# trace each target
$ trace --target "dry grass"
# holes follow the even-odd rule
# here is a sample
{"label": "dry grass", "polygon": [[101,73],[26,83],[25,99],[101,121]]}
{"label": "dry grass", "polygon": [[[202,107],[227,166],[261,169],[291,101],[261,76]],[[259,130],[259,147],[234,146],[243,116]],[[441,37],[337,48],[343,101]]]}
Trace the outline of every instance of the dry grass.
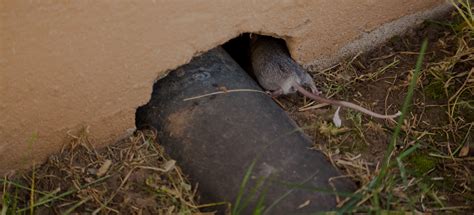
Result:
{"label": "dry grass", "polygon": [[86,132],[73,138],[72,143],[57,155],[51,156],[46,163],[28,173],[10,178],[5,178],[0,181],[4,187],[1,192],[2,200],[2,214],[29,213],[43,214],[47,213],[58,214],[80,213],[95,214],[193,214],[198,213],[198,206],[194,199],[195,191],[175,164],[174,160],[169,159],[164,153],[162,148],[155,142],[155,133],[148,131],[137,133],[126,140],[97,151],[88,140]]}
{"label": "dry grass", "polygon": [[[315,147],[325,153],[334,165],[345,171],[346,175],[358,183],[359,189],[354,196],[340,202],[340,211],[365,212],[421,212],[428,213],[443,212],[462,213],[474,211],[474,177],[472,173],[474,169],[474,77],[474,49],[473,30],[468,23],[474,23],[469,11],[464,10],[466,16],[460,16],[458,12],[448,19],[438,22],[428,22],[422,28],[409,33],[405,36],[395,38],[385,46],[371,53],[358,55],[325,71],[313,71],[314,75],[328,96],[354,101],[379,112],[391,113],[401,109],[403,101],[409,91],[409,83],[413,79],[416,60],[418,56],[422,39],[428,38],[429,44],[419,78],[416,82],[411,110],[400,125],[401,133],[393,144],[394,148],[390,150],[396,123],[372,119],[358,113],[346,110],[342,128],[336,128],[330,122],[330,117],[321,117],[321,115],[334,113],[319,107],[314,108],[305,101],[296,107],[289,108],[296,120],[304,127],[312,127],[307,131],[315,140]],[[384,156],[391,159],[384,164]],[[291,106],[292,101],[283,105]]]}
{"label": "dry grass", "polygon": [[[404,36],[395,38],[374,52],[358,55],[324,71],[313,71],[313,75],[328,97],[351,100],[378,112],[391,113],[400,110],[415,72],[415,65],[423,38],[428,37],[429,44],[419,78],[416,83],[412,105],[403,122],[399,124],[401,133],[395,139],[391,138],[398,123],[389,121],[375,120],[355,112],[344,110],[343,128],[335,128],[330,121],[332,112],[323,105],[310,103],[305,100],[296,102],[292,99],[280,102],[298,122],[315,141],[314,147],[324,152],[333,164],[341,169],[359,185],[359,189],[353,197],[339,200],[339,211],[361,212],[462,213],[474,212],[474,196],[474,148],[474,61],[473,20],[471,6],[463,2],[456,14],[452,15],[448,21],[430,22],[423,27]],[[60,154],[51,156],[47,162],[27,173],[0,180],[2,187],[0,194],[2,198],[0,214],[28,213],[33,214],[53,213],[57,214],[80,213],[115,214],[196,214],[202,206],[196,203],[196,191],[172,160],[165,155],[162,148],[155,142],[155,133],[148,131],[138,133],[126,140],[97,151],[92,146],[85,133],[76,137]],[[385,163],[384,158],[391,158]]]}

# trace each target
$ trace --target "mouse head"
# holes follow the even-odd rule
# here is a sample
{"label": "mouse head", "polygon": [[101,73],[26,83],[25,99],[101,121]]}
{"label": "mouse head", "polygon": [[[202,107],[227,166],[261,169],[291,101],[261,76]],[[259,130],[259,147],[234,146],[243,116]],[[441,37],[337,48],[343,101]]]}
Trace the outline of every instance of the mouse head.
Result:
{"label": "mouse head", "polygon": [[299,79],[297,82],[302,86],[305,87],[310,88],[312,93],[317,94],[317,95],[320,94],[319,91],[318,91],[313,79],[303,68],[299,67],[296,72],[297,75]]}

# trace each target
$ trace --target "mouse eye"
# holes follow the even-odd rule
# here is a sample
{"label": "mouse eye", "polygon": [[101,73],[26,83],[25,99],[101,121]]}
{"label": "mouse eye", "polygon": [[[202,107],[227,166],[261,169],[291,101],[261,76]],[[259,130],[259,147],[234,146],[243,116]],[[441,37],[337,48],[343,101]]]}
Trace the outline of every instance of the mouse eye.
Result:
{"label": "mouse eye", "polygon": [[290,93],[294,93],[298,91],[297,90],[295,87],[291,87],[290,89]]}

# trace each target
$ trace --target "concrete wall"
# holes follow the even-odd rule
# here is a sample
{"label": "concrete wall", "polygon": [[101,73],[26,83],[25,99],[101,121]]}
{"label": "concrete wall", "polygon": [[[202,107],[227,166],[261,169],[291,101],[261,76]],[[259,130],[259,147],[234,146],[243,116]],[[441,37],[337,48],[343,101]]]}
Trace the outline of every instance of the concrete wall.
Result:
{"label": "concrete wall", "polygon": [[105,144],[116,140],[134,128],[135,109],[149,100],[154,80],[172,69],[189,61],[193,56],[219,45],[244,32],[254,32],[284,38],[287,42],[292,56],[302,64],[325,66],[341,56],[362,50],[385,39],[391,34],[396,34],[424,17],[431,16],[443,10],[444,0],[362,0],[274,1],[231,0],[225,1],[195,0],[191,1],[169,0],[127,1],[123,0],[61,1],[0,0],[0,174],[16,169],[30,166],[34,162],[41,162],[50,154],[59,150],[70,134],[75,135],[82,127],[87,127],[92,138]]}

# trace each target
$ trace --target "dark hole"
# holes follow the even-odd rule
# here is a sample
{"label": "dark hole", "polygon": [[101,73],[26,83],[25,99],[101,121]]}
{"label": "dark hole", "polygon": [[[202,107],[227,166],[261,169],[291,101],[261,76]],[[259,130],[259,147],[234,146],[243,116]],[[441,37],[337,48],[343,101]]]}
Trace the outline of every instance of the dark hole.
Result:
{"label": "dark hole", "polygon": [[[250,52],[251,40],[250,33],[244,33],[230,40],[224,44],[222,46],[227,53],[246,71],[250,74],[249,75],[255,79],[255,77],[253,74],[250,56]],[[150,127],[147,122],[150,120],[144,116],[147,116],[146,111],[145,104],[144,106],[138,107],[136,113],[136,118],[135,123],[138,129],[142,129]],[[275,38],[277,42],[279,42],[286,45],[284,40]],[[268,37],[266,36],[253,34],[253,36],[264,37]],[[216,84],[213,84],[214,87],[220,87]],[[215,97],[211,97],[212,100]]]}
{"label": "dark hole", "polygon": [[[250,53],[251,49],[251,42],[250,33],[244,33],[230,40],[224,44],[222,46],[227,53],[246,71],[255,79],[252,69]],[[276,42],[282,43],[286,47],[287,47],[284,39],[274,38]],[[252,36],[265,37],[270,37],[268,36],[258,35],[253,33]]]}
{"label": "dark hole", "polygon": [[230,40],[221,46],[226,50],[226,51],[245,71],[249,72],[251,71],[250,52],[250,34],[248,33],[244,33]]}

